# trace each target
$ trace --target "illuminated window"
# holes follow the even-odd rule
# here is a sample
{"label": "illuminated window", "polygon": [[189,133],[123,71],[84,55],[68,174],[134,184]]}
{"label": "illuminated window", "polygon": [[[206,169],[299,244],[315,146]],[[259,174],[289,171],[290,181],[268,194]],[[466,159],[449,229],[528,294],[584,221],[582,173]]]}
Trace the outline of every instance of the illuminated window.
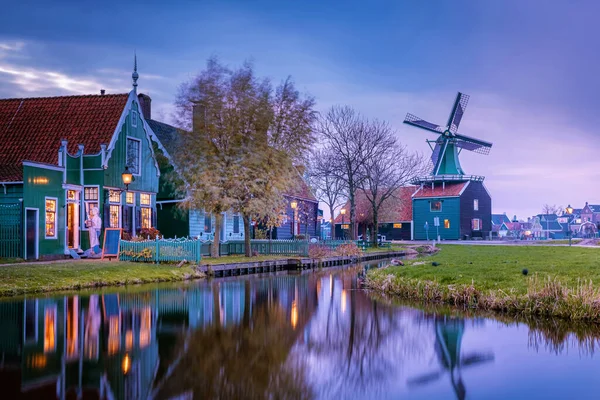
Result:
{"label": "illuminated window", "polygon": [[345,230],[350,229],[350,228],[349,224],[342,224],[341,227],[341,229]]}
{"label": "illuminated window", "polygon": [[48,240],[48,238],[57,238],[56,229],[56,219],[57,203],[57,199],[47,198],[45,200],[45,209],[46,213],[45,222],[45,236]]}
{"label": "illuminated window", "polygon": [[474,211],[478,211],[479,210],[479,206],[478,199],[474,199],[474,205],[473,207]]}
{"label": "illuminated window", "polygon": [[120,203],[121,201],[121,196],[119,191],[110,190],[109,193],[109,202],[112,203]]}
{"label": "illuminated window", "polygon": [[56,306],[52,306],[45,309],[44,324],[44,353],[54,352],[56,347],[56,322],[57,311]]}
{"label": "illuminated window", "polygon": [[150,194],[145,193],[141,193],[140,196],[140,204],[143,205],[151,205],[151,198]]}
{"label": "illuminated window", "polygon": [[145,207],[141,209],[141,224],[142,228],[151,228],[152,226],[152,209],[150,208]]}
{"label": "illuminated window", "polygon": [[76,200],[76,191],[74,190],[68,190],[67,193],[67,199],[70,200]]}
{"label": "illuminated window", "polygon": [[132,192],[127,192],[126,195],[126,203],[129,204],[134,204],[135,198],[135,194]]}
{"label": "illuminated window", "polygon": [[126,164],[129,169],[133,175],[141,175],[141,141],[138,139],[127,137]]}
{"label": "illuminated window", "polygon": [[472,219],[472,229],[476,231],[482,230],[481,229],[481,219]]}
{"label": "illuminated window", "polygon": [[84,190],[84,200],[98,200],[98,187],[85,187]]}
{"label": "illuminated window", "polygon": [[450,221],[447,219],[445,219],[444,222],[444,227],[445,229],[449,229],[450,227]]}
{"label": "illuminated window", "polygon": [[120,227],[119,222],[120,224],[120,209],[121,207],[117,205],[110,205],[110,227],[113,228],[118,228]]}
{"label": "illuminated window", "polygon": [[393,226],[393,228],[398,228],[398,229],[402,228],[402,223],[394,223]]}
{"label": "illuminated window", "polygon": [[442,209],[442,205],[441,201],[431,201],[430,204],[430,211],[433,212],[441,212]]}

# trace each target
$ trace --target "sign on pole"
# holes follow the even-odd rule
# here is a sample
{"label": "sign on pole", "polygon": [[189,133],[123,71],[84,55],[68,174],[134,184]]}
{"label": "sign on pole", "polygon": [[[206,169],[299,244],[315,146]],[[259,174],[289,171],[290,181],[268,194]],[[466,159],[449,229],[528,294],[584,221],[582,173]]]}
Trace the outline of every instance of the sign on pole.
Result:
{"label": "sign on pole", "polygon": [[434,217],[434,226],[439,227],[439,217]]}

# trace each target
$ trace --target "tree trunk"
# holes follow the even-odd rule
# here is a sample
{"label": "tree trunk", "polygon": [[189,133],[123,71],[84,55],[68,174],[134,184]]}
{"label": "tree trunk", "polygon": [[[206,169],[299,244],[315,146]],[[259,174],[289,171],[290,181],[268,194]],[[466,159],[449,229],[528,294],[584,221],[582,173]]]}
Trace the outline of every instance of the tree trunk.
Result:
{"label": "tree trunk", "polygon": [[373,247],[377,248],[378,246],[378,239],[377,241],[378,235],[378,210],[374,209],[373,210],[373,227],[372,231],[373,237]]}
{"label": "tree trunk", "polygon": [[212,245],[211,250],[211,257],[220,257],[220,237],[222,221],[223,216],[220,212],[216,212],[215,215],[215,223],[214,236]]}
{"label": "tree trunk", "polygon": [[245,252],[245,256],[248,257],[252,257],[251,241],[250,234],[250,219],[246,214],[242,214],[242,216],[244,224],[244,234]]}
{"label": "tree trunk", "polygon": [[354,185],[350,185],[349,189],[350,211],[350,239],[352,240],[356,240],[356,207],[355,200]]}
{"label": "tree trunk", "polygon": [[[330,218],[331,226],[330,224],[331,232],[331,238],[332,240],[335,239],[335,232],[334,213],[334,209],[332,205],[329,205],[330,213]],[[326,239],[325,237],[324,239]]]}

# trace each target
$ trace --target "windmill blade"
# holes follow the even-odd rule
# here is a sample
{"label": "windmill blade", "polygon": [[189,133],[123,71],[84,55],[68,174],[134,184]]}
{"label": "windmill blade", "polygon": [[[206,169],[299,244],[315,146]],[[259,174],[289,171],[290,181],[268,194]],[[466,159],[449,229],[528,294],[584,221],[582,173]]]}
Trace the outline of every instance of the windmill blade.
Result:
{"label": "windmill blade", "polygon": [[459,92],[456,98],[453,109],[448,120],[448,128],[451,133],[456,133],[460,124],[462,118],[465,110],[467,106],[470,96]]}
{"label": "windmill blade", "polygon": [[461,358],[461,366],[466,367],[482,363],[490,362],[495,360],[494,354],[490,353],[477,353],[473,354],[467,355]]}
{"label": "windmill blade", "polygon": [[419,376],[420,377],[412,378],[407,380],[407,385],[410,386],[416,386],[425,385],[431,382],[433,382],[437,380],[442,376],[442,372],[440,371],[436,371],[438,372],[434,372]]}
{"label": "windmill blade", "polygon": [[440,156],[441,151],[441,147],[442,148],[440,144],[436,142],[436,144],[433,150],[432,157],[431,155],[431,160],[433,164],[433,168],[434,167],[436,166]]}
{"label": "windmill blade", "polygon": [[418,127],[432,132],[439,133],[443,133],[444,129],[438,125],[428,122],[412,114],[408,113],[405,118],[404,123]]}
{"label": "windmill blade", "polygon": [[[463,148],[483,154],[489,154],[489,151],[492,146],[492,143],[460,134],[456,134],[454,137],[458,146]],[[458,144],[464,142],[481,146],[472,150],[468,147],[466,147],[470,145],[462,144]]]}
{"label": "windmill blade", "polygon": [[486,147],[479,144],[474,143],[461,140],[455,140],[455,145],[460,148],[467,150],[472,151],[479,154],[488,155],[490,151],[490,147]]}

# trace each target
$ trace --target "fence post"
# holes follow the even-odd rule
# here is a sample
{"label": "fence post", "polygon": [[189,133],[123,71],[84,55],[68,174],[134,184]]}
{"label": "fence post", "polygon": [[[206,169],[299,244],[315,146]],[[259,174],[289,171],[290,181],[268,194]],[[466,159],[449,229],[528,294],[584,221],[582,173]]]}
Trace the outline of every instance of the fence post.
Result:
{"label": "fence post", "polygon": [[158,237],[156,237],[155,242],[155,263],[158,264],[159,262],[159,241]]}
{"label": "fence post", "polygon": [[201,250],[202,244],[200,240],[198,238],[196,241],[196,264],[199,264],[201,260]]}

